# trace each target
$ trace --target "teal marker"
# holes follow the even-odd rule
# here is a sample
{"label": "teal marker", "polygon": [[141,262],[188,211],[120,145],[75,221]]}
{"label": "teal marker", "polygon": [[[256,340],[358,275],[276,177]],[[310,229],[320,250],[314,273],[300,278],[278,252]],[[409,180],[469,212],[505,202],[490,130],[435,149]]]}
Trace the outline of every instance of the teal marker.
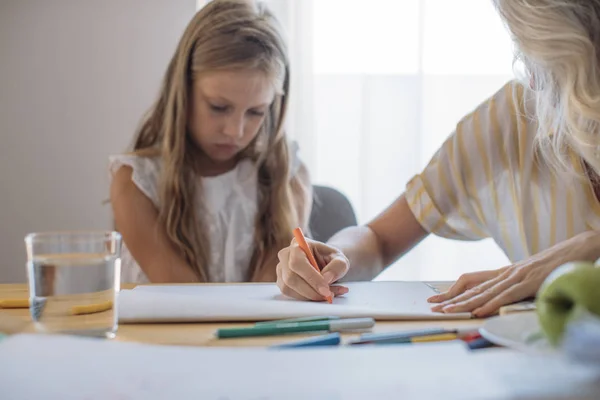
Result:
{"label": "teal marker", "polygon": [[294,333],[326,331],[333,332],[338,332],[350,330],[372,328],[375,323],[374,318],[358,318],[354,319],[346,319],[304,322],[283,323],[254,326],[246,328],[226,328],[217,330],[216,335],[219,338],[234,338],[243,337],[266,336],[278,335]]}

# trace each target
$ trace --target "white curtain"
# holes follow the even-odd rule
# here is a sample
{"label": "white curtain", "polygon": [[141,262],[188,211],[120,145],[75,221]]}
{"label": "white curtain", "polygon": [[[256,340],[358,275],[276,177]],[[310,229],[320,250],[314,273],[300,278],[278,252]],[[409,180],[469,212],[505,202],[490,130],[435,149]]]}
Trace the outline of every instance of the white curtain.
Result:
{"label": "white curtain", "polygon": [[[334,187],[346,194],[353,204],[360,223],[366,223],[403,193],[406,182],[423,168],[461,118],[513,77],[513,52],[511,40],[489,0],[265,0],[284,27],[289,44],[292,66],[292,99],[289,132],[300,144],[303,159],[311,172],[314,182]],[[437,280],[456,279],[461,273],[504,266],[508,260],[490,239],[477,242],[460,242],[430,237],[377,278],[388,280],[400,279]]]}

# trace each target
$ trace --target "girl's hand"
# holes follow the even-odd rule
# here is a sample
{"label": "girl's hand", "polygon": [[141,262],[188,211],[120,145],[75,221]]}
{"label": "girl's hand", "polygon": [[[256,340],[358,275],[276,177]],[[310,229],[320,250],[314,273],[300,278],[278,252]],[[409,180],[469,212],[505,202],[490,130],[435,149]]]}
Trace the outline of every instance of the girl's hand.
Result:
{"label": "girl's hand", "polygon": [[595,232],[585,232],[550,248],[528,259],[507,267],[492,271],[487,271],[465,274],[445,293],[431,297],[428,301],[440,304],[432,307],[432,311],[450,312],[470,312],[477,317],[482,317],[491,315],[498,311],[502,306],[522,300],[529,297],[534,297],[547,276],[556,268],[569,261],[595,261],[600,254],[600,236]]}
{"label": "girl's hand", "polygon": [[279,262],[277,266],[277,284],[283,294],[289,297],[304,300],[322,301],[329,296],[339,296],[349,292],[347,287],[330,285],[342,278],[347,273],[349,266],[349,261],[338,249],[323,243],[306,239],[313,253],[321,271],[316,271],[304,253],[294,239],[289,246],[283,249],[278,253]]}

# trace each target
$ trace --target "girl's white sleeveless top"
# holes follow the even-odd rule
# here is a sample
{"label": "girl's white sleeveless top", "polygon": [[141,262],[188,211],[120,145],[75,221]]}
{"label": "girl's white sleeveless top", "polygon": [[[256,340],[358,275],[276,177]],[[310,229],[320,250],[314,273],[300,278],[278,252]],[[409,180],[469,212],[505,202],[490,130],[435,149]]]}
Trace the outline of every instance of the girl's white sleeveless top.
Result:
{"label": "girl's white sleeveless top", "polygon": [[[207,269],[209,282],[243,282],[246,278],[253,249],[255,222],[258,206],[258,193],[257,168],[251,160],[246,159],[240,162],[233,170],[214,177],[198,177],[194,184],[201,186],[202,197],[197,200],[198,213],[203,210],[210,243],[211,261]],[[160,157],[142,157],[131,155],[117,155],[109,157],[110,177],[124,165],[133,168],[132,180],[142,193],[150,199],[155,206],[159,208],[158,180],[162,165]],[[121,262],[121,281],[125,283],[149,283],[149,281],[127,248],[127,244],[123,242]],[[297,147],[294,143],[291,147],[291,159],[292,176],[296,173],[300,165],[300,161],[297,155]]]}

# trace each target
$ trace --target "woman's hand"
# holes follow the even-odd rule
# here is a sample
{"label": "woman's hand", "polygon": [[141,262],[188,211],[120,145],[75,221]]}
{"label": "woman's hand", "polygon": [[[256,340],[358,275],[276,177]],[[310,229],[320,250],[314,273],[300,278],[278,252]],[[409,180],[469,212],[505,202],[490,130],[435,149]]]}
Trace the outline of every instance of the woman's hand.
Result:
{"label": "woman's hand", "polygon": [[302,300],[324,301],[327,296],[339,296],[349,292],[347,287],[330,285],[342,278],[348,272],[349,262],[342,252],[335,248],[323,243],[306,239],[315,257],[321,272],[312,267],[304,253],[295,240],[291,242],[290,246],[283,249],[278,253],[279,262],[277,266],[277,284],[283,294],[287,296]]}
{"label": "woman's hand", "polygon": [[[466,291],[478,286],[479,285],[497,276],[509,267],[507,267],[495,270],[490,270],[468,273],[461,275],[459,278],[446,292],[435,295],[428,298],[428,302],[433,303],[444,303],[449,300],[450,300]],[[432,308],[439,309],[439,305]]]}
{"label": "woman's hand", "polygon": [[446,293],[430,297],[429,302],[440,303],[431,310],[450,313],[459,312],[470,312],[477,317],[488,316],[498,311],[502,306],[522,300],[529,297],[534,297],[547,276],[556,268],[569,261],[595,261],[600,255],[600,235],[595,232],[585,232],[552,247],[528,259],[510,266],[496,270],[464,274]]}

